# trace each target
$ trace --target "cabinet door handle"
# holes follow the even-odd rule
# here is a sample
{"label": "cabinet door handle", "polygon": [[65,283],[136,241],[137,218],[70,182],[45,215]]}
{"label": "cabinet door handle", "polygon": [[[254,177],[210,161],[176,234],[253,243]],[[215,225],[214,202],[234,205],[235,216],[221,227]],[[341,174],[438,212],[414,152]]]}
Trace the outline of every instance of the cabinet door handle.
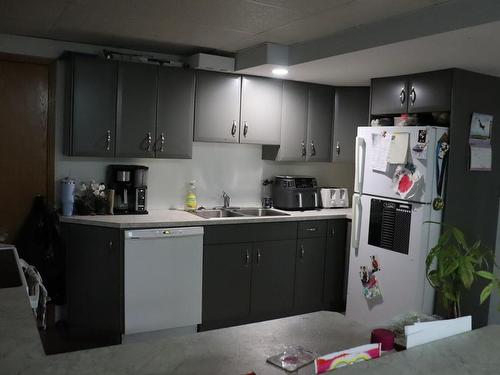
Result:
{"label": "cabinet door handle", "polygon": [[303,259],[305,254],[305,252],[303,244],[301,244],[300,247],[300,258]]}
{"label": "cabinet door handle", "polygon": [[401,103],[401,105],[405,104],[406,100],[406,92],[404,88],[403,88],[399,94],[399,100]]}
{"label": "cabinet door handle", "polygon": [[236,120],[233,120],[232,126],[231,129],[231,134],[234,138],[236,133],[237,128],[236,124]]}
{"label": "cabinet door handle", "polygon": [[405,103],[406,99],[406,92],[404,88],[403,88],[400,93],[400,102],[402,106]]}
{"label": "cabinet door handle", "polygon": [[305,143],[303,140],[301,143],[301,156],[305,157],[307,152],[306,153],[306,148]]}
{"label": "cabinet door handle", "polygon": [[312,232],[316,232],[317,230],[317,228],[316,227],[312,227],[310,228],[306,228],[307,231]]}
{"label": "cabinet door handle", "polygon": [[311,156],[315,156],[316,155],[316,151],[314,142],[312,140],[311,143]]}
{"label": "cabinet door handle", "polygon": [[256,264],[259,265],[261,260],[261,253],[260,249],[257,249],[257,251]]}
{"label": "cabinet door handle", "polygon": [[152,136],[151,132],[149,132],[146,134],[147,144],[147,152],[151,152],[152,140]]}
{"label": "cabinet door handle", "polygon": [[112,138],[111,137],[111,131],[109,130],[107,130],[106,135],[106,151],[110,151],[111,146],[111,142]]}
{"label": "cabinet door handle", "polygon": [[412,86],[410,94],[410,104],[413,105],[414,105],[414,104],[416,100],[416,92],[413,86]]}
{"label": "cabinet door handle", "polygon": [[335,234],[335,230],[333,227],[331,230],[331,235],[333,238]]}
{"label": "cabinet door handle", "polygon": [[338,141],[336,144],[336,152],[339,157],[341,150],[340,144]]}
{"label": "cabinet door handle", "polygon": [[109,241],[108,244],[109,251],[110,250],[114,249],[113,248],[113,241]]}
{"label": "cabinet door handle", "polygon": [[250,261],[250,254],[248,249],[245,250],[245,254],[244,263],[242,263],[246,266],[248,266]]}
{"label": "cabinet door handle", "polygon": [[247,121],[244,121],[244,125],[243,132],[244,137],[246,137],[248,132],[248,125]]}
{"label": "cabinet door handle", "polygon": [[160,150],[158,151],[163,152],[164,152],[165,140],[165,134],[163,133],[161,133],[160,138]]}

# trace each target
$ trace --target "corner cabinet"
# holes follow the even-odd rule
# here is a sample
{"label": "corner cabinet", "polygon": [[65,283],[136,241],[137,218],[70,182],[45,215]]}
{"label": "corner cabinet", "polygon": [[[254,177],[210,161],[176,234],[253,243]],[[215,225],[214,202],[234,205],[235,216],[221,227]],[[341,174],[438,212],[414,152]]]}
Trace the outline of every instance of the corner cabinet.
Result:
{"label": "corner cabinet", "polygon": [[331,161],[331,141],[333,122],[334,88],[321,85],[310,85],[308,92],[308,109],[307,132],[307,143],[306,160],[311,161],[321,161],[326,162]]}
{"label": "corner cabinet", "polygon": [[281,112],[281,140],[279,146],[264,146],[262,152],[262,158],[266,160],[287,161],[331,161],[331,142],[333,121],[334,87],[290,81],[283,81],[283,102]]}
{"label": "corner cabinet", "polygon": [[371,80],[371,115],[379,116],[384,115],[391,115],[405,113],[419,113],[430,112],[451,111],[452,70],[442,70],[411,75],[382,78],[376,78]]}
{"label": "corner cabinet", "polygon": [[363,126],[369,124],[369,111],[370,87],[335,87],[335,94],[334,122],[333,129],[333,161],[344,162],[354,162],[355,152],[355,140],[358,126]]}
{"label": "corner cabinet", "polygon": [[240,138],[240,106],[241,84],[241,76],[237,75],[207,71],[196,71],[196,94],[195,107],[194,140],[198,141],[238,143]]}
{"label": "corner cabinet", "polygon": [[72,54],[69,59],[66,86],[66,104],[65,153],[71,156],[90,156],[111,157],[115,155],[115,137],[117,78],[118,65],[116,61],[105,60],[92,55]]}

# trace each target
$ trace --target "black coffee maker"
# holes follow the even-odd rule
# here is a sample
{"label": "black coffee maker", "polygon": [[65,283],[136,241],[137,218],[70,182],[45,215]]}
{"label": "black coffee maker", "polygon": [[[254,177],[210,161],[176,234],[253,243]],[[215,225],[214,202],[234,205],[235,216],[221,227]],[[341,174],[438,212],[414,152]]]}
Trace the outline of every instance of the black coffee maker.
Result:
{"label": "black coffee maker", "polygon": [[135,165],[109,165],[107,172],[107,185],[115,191],[113,210],[113,214],[147,214],[147,179],[148,167]]}

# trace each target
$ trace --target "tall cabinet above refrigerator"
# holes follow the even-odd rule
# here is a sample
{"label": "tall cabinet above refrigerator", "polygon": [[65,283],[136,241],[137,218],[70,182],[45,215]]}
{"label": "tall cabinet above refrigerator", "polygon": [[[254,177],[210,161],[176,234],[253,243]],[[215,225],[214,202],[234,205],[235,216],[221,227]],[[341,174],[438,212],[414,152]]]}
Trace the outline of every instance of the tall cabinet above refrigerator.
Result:
{"label": "tall cabinet above refrigerator", "polygon": [[444,186],[448,147],[448,129],[430,126],[392,127],[359,127],[356,140],[356,166],[353,202],[353,214],[346,314],[348,318],[370,325],[377,325],[388,321],[396,316],[410,312],[432,313],[434,294],[426,279],[425,270],[425,259],[429,251],[437,242],[441,227],[428,221],[441,222]]}

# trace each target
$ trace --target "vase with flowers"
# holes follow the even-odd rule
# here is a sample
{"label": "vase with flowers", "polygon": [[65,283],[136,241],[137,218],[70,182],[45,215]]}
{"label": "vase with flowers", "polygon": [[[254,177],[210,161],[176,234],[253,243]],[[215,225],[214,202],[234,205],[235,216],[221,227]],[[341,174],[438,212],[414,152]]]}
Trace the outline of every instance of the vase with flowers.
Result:
{"label": "vase with flowers", "polygon": [[91,180],[89,183],[81,182],[78,191],[75,196],[75,208],[78,215],[86,215],[105,214],[107,205],[107,196],[105,184]]}

